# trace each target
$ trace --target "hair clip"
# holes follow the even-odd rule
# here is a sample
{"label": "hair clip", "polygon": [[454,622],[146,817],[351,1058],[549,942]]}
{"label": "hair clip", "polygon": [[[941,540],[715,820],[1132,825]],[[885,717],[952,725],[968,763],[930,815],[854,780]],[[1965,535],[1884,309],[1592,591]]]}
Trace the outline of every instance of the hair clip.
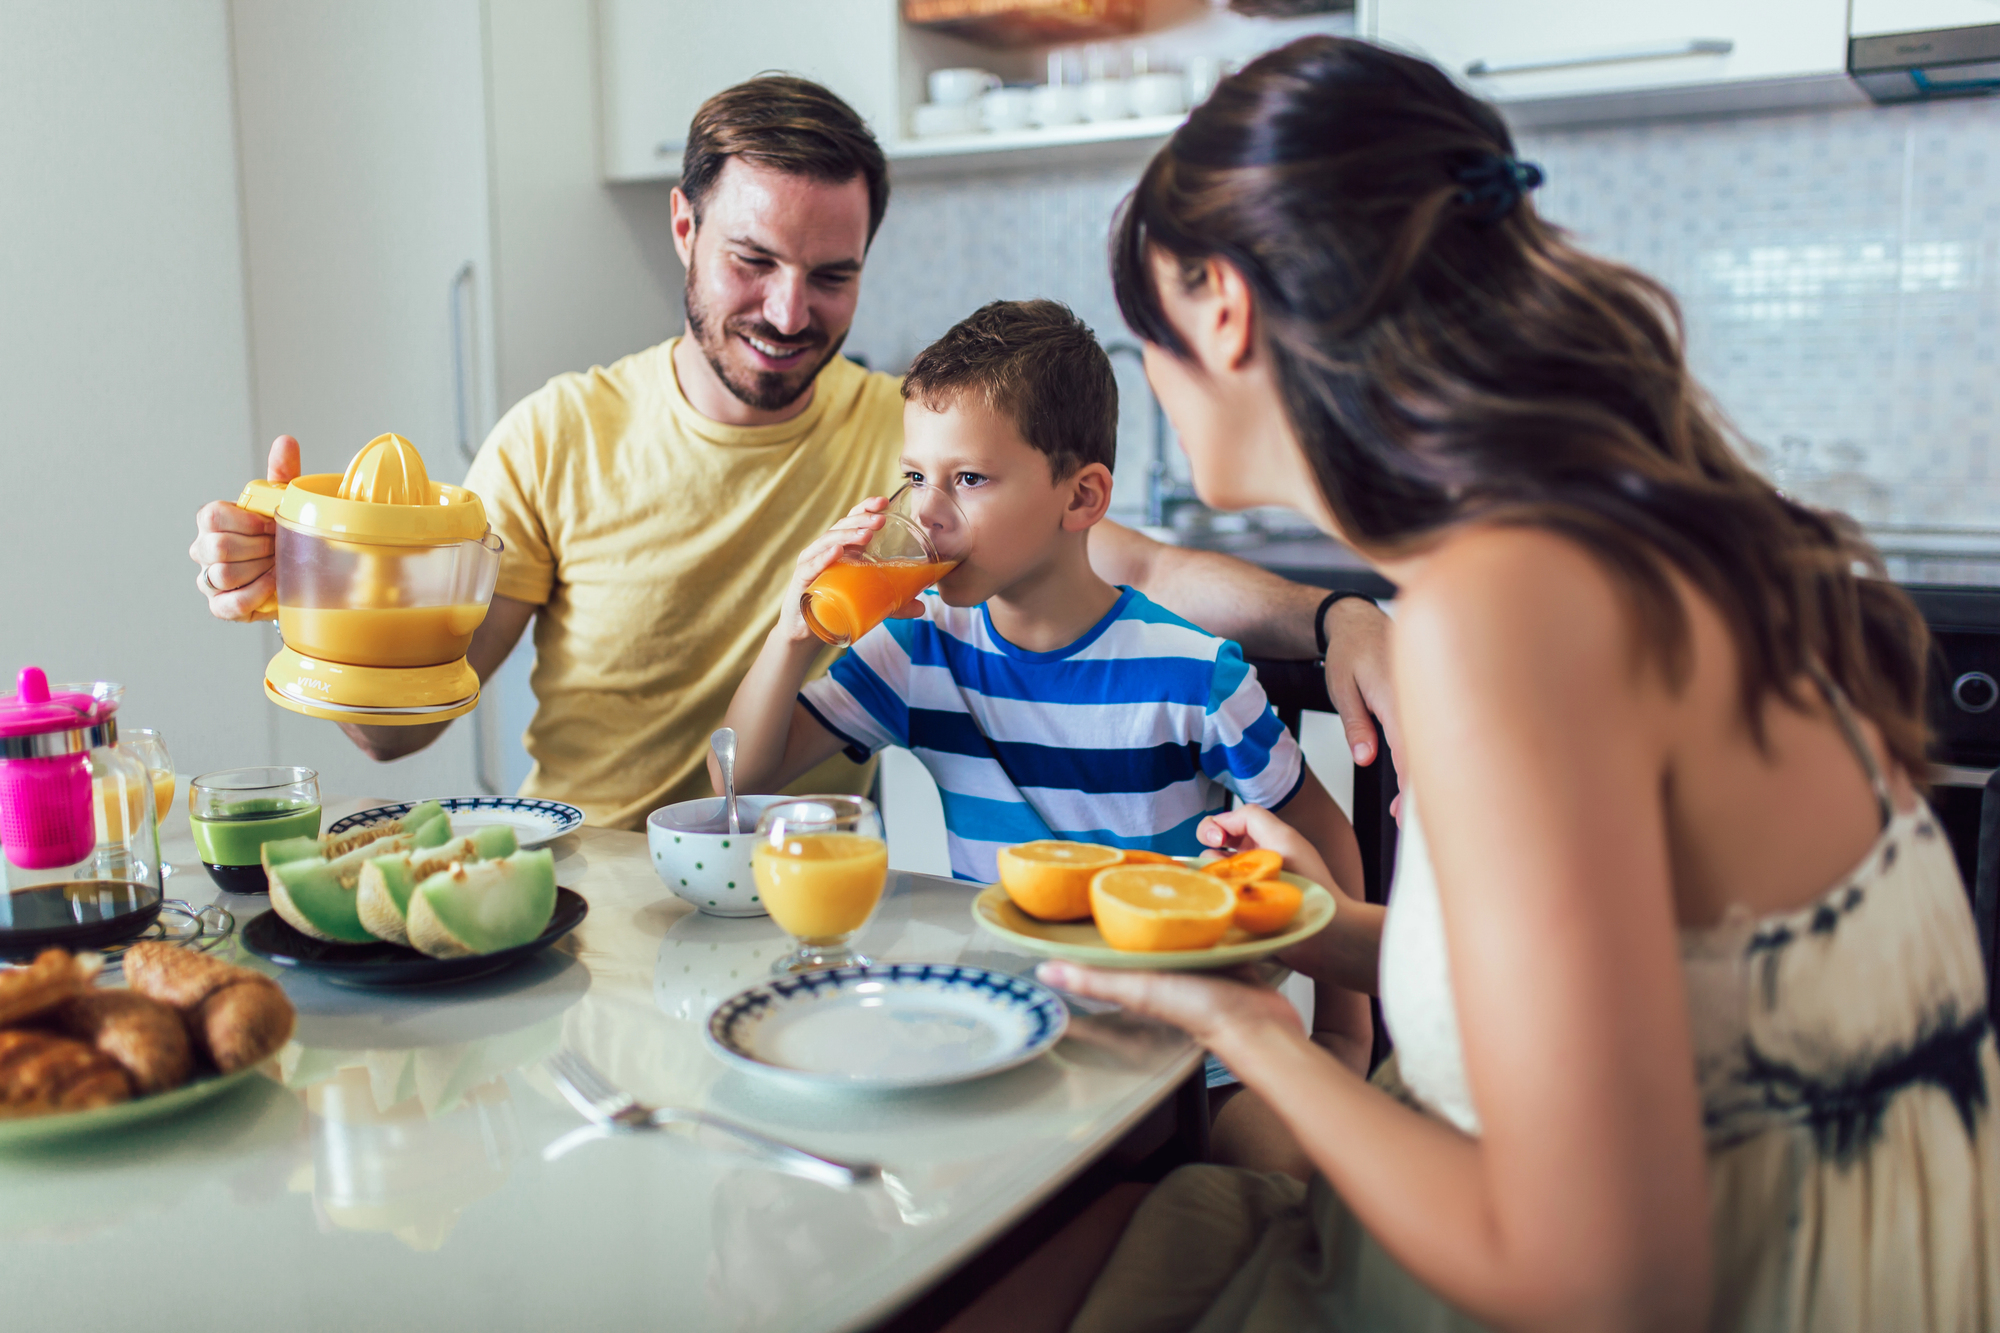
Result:
{"label": "hair clip", "polygon": [[1468,209],[1472,220],[1482,224],[1496,222],[1511,213],[1525,193],[1540,186],[1546,177],[1539,165],[1498,154],[1488,154],[1471,164],[1454,170],[1453,176],[1463,187],[1456,196],[1457,201]]}

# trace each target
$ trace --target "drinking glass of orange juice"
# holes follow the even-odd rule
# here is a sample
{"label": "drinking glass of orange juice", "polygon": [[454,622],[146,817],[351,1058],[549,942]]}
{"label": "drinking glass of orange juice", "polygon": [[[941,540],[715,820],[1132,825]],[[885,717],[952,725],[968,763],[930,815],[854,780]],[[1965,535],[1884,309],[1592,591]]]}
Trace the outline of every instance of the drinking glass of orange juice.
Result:
{"label": "drinking glass of orange juice", "polygon": [[884,891],[888,853],[878,807],[864,798],[842,795],[813,795],[773,805],[760,816],[751,867],[763,903],[776,923],[794,939],[795,950],[776,961],[774,975],[870,962],[850,947],[869,921]]}
{"label": "drinking glass of orange juice", "polygon": [[864,546],[850,549],[812,582],[803,598],[805,622],[820,639],[835,646],[847,646],[881,623],[889,613],[947,574],[964,558],[968,532],[965,516],[947,491],[911,480],[891,496],[883,527],[872,534]]}
{"label": "drinking glass of orange juice", "polygon": [[[176,780],[173,762],[159,731],[148,728],[121,729],[118,743],[121,749],[139,760],[147,768],[155,804],[156,825],[162,825],[176,798]],[[162,862],[162,875],[172,875],[174,868]]]}

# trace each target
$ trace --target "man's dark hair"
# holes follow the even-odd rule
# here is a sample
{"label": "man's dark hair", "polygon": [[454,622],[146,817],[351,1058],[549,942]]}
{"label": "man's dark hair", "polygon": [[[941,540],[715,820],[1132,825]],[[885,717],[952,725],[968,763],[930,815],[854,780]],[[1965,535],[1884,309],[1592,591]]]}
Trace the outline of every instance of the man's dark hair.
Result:
{"label": "man's dark hair", "polygon": [[784,172],[836,184],[862,177],[869,197],[869,242],[873,239],[886,211],[889,193],[886,163],[881,148],[863,120],[846,102],[820,84],[795,76],[768,73],[725,89],[705,101],[691,120],[679,186],[699,222],[704,199],[730,158],[735,157]]}
{"label": "man's dark hair", "polygon": [[1118,388],[1109,359],[1089,327],[1066,306],[1053,300],[997,301],[983,306],[918,354],[904,375],[903,397],[940,412],[967,394],[1010,418],[1023,440],[1048,458],[1053,477],[1060,482],[1091,462],[1114,466],[1118,416]]}

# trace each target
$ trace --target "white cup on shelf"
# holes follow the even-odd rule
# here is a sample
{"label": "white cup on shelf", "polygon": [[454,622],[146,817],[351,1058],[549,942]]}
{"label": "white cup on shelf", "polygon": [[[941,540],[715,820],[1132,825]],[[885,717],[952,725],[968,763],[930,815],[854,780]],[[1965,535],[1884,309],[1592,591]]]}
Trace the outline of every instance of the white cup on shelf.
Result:
{"label": "white cup on shelf", "polygon": [[987,92],[1001,86],[1000,77],[988,71],[967,67],[957,67],[931,71],[927,77],[927,88],[931,104],[961,106],[973,102]]}
{"label": "white cup on shelf", "polygon": [[1187,106],[1194,107],[1205,101],[1226,74],[1227,66],[1220,57],[1204,55],[1188,57],[1185,63]]}
{"label": "white cup on shelf", "polygon": [[1181,74],[1169,72],[1151,72],[1135,75],[1126,81],[1131,114],[1140,117],[1160,117],[1178,115],[1187,110],[1185,82]]}
{"label": "white cup on shelf", "polygon": [[1086,81],[1080,89],[1083,118],[1093,123],[1109,122],[1131,117],[1132,111],[1127,79],[1106,77]]}
{"label": "white cup on shelf", "polygon": [[1022,87],[1001,87],[988,92],[978,101],[980,122],[986,130],[997,133],[1005,133],[1023,130],[1030,125],[1033,113],[1033,90]]}
{"label": "white cup on shelf", "polygon": [[977,105],[960,103],[947,104],[927,103],[914,108],[912,112],[912,128],[916,138],[931,138],[964,135],[978,132],[981,128]]}
{"label": "white cup on shelf", "polygon": [[1030,118],[1033,125],[1048,128],[1072,125],[1083,119],[1081,89],[1074,85],[1052,83],[1033,88],[1030,98]]}

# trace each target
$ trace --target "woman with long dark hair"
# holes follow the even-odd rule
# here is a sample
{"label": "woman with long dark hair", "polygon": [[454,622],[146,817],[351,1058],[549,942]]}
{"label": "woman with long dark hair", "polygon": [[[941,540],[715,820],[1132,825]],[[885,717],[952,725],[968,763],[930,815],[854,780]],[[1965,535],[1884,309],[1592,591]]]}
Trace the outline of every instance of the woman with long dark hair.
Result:
{"label": "woman with long dark hair", "polygon": [[[1400,864],[1379,947],[1380,993],[1397,1056],[1371,1083],[1309,1039],[1282,997],[1233,980],[1043,966],[1049,981],[1185,1027],[1241,1077],[1234,1157],[1275,1171],[1196,1165],[1094,1215],[1130,1223],[1078,1229],[1017,1274],[1014,1328],[1077,1308],[1077,1331],[1350,1328],[1992,1329],[2000,1318],[2000,1073],[1966,896],[1941,832],[1922,800],[1924,627],[1848,524],[1785,499],[1742,462],[1722,419],[1688,373],[1675,303],[1654,281],[1578,250],[1525,196],[1538,181],[1496,114],[1426,63],[1354,41],[1315,37],[1267,55],[1222,85],[1153,160],[1113,229],[1115,288],[1206,501],[1226,508],[1288,503],[1358,550],[1400,586],[1393,652],[1407,780]],[[1327,870],[1277,822],[1252,809],[1221,818],[1209,840],[1274,845],[1309,878]],[[1289,960],[1331,991],[1368,973],[1311,947]]]}

